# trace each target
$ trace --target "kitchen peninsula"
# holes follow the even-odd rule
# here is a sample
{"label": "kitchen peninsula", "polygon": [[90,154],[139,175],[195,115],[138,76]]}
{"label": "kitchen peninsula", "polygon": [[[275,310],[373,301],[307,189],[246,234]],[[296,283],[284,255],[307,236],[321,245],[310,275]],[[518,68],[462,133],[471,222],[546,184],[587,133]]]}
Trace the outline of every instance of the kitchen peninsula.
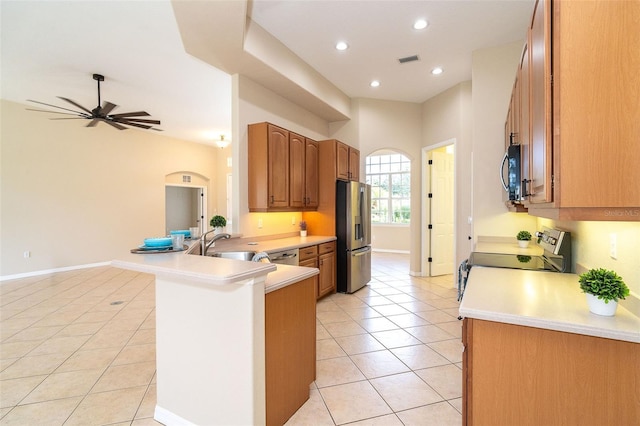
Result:
{"label": "kitchen peninsula", "polygon": [[640,399],[637,392],[640,381],[640,321],[638,312],[629,311],[621,302],[614,317],[599,316],[589,312],[585,296],[580,290],[577,275],[573,274],[473,266],[459,311],[463,319],[463,424],[530,425],[555,425],[572,424],[595,425],[614,424],[618,425],[635,424],[640,416]]}
{"label": "kitchen peninsula", "polygon": [[[180,252],[161,254],[129,254],[113,261],[113,266],[156,275],[156,338],[157,402],[154,418],[164,424],[267,424],[277,422],[268,420],[287,418],[309,397],[309,386],[315,379],[315,277],[318,269],[191,255]],[[290,345],[287,352],[269,350],[270,320],[282,325],[285,314],[294,329],[285,331],[305,344]],[[273,380],[279,381],[271,393],[277,404],[300,404],[294,407],[280,407],[270,403],[270,391],[273,387]],[[288,376],[274,375],[269,372],[284,369]],[[289,356],[291,360],[271,359],[270,353],[278,357]],[[282,304],[294,305],[283,314]],[[282,340],[273,339],[278,347],[286,345]],[[274,369],[269,368],[275,361],[279,365]],[[281,397],[283,391],[288,398]]]}

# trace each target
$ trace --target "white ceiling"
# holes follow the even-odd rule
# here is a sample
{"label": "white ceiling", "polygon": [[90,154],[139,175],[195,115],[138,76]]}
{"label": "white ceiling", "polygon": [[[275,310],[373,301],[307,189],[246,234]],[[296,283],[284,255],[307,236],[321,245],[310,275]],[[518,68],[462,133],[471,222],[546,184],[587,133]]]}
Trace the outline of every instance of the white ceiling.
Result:
{"label": "white ceiling", "polygon": [[[97,88],[91,74],[102,73],[106,79],[101,85],[102,99],[120,105],[113,113],[144,110],[162,122],[163,135],[206,144],[221,135],[231,136],[231,76],[185,53],[170,1],[3,1],[1,5],[1,53],[0,96],[5,99],[26,104],[29,99],[67,107],[57,96],[67,97],[91,109],[97,105]],[[523,40],[535,0],[416,1],[392,0],[354,1],[322,0],[254,0],[247,3],[246,14],[348,96],[415,102],[422,102],[456,84],[471,79],[471,57],[474,50]],[[417,16],[425,18],[431,23],[427,29],[418,32],[410,27]],[[339,52],[332,47],[339,38],[351,44],[347,51]],[[416,54],[421,61],[400,65],[396,59]],[[429,73],[434,66],[442,66],[446,72],[436,77]],[[34,120],[46,119],[56,115],[33,112]],[[374,78],[381,81],[381,86],[373,90],[368,83]]]}

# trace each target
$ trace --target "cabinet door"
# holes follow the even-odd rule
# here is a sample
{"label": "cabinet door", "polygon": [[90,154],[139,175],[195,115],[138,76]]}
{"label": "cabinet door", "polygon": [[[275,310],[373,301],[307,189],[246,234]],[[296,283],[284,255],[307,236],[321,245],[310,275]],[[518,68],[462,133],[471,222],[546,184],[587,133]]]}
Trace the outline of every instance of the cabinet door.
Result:
{"label": "cabinet door", "polygon": [[531,170],[530,163],[530,122],[529,118],[530,110],[530,60],[529,55],[528,42],[524,47],[519,71],[520,101],[519,134],[519,139],[521,146],[521,173],[522,179],[526,181],[521,189],[523,198],[527,201],[530,190],[530,174]]}
{"label": "cabinet door", "polygon": [[355,181],[359,181],[360,161],[360,151],[354,148],[349,148],[349,180]]}
{"label": "cabinet door", "polygon": [[289,207],[302,208],[305,204],[305,157],[306,145],[305,138],[294,133],[289,133],[289,153],[290,189]]}
{"label": "cabinet door", "polygon": [[531,125],[530,144],[530,169],[531,182],[528,189],[531,195],[529,200],[533,203],[544,203],[552,201],[552,189],[551,110],[551,84],[550,5],[550,0],[538,0],[535,6],[530,35],[530,109]]}
{"label": "cabinet door", "polygon": [[335,256],[335,252],[331,252],[322,255],[318,257],[318,267],[320,271],[319,275],[318,292],[318,297],[321,297],[327,294],[334,292],[336,287]]}
{"label": "cabinet door", "polygon": [[268,202],[270,208],[289,207],[289,132],[276,126],[268,125]]}
{"label": "cabinet door", "polygon": [[340,142],[336,142],[336,149],[337,175],[337,179],[345,180],[349,180],[350,177],[349,172],[349,167],[350,163],[349,158],[349,146],[345,144]]}
{"label": "cabinet door", "polygon": [[319,204],[319,147],[318,142],[308,139],[305,140],[305,175],[304,180],[305,208],[317,208]]}

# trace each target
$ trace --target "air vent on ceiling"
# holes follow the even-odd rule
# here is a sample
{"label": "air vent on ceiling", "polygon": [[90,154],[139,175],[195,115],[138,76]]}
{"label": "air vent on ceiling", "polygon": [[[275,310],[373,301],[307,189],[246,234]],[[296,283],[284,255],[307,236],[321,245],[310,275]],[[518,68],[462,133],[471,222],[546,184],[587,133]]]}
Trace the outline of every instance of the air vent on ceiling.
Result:
{"label": "air vent on ceiling", "polygon": [[398,60],[400,64],[402,64],[415,61],[419,61],[419,59],[418,55],[413,55],[408,57],[400,58]]}

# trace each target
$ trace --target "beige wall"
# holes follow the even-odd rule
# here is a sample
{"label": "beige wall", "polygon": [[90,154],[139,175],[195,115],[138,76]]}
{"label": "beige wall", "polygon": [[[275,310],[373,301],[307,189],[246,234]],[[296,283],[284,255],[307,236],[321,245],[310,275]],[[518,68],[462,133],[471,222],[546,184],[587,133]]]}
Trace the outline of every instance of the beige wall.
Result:
{"label": "beige wall", "polygon": [[522,50],[523,42],[518,42],[473,52],[472,62],[473,86],[472,91],[473,119],[472,170],[474,241],[479,236],[515,236],[518,231],[524,229],[532,232],[536,230],[536,219],[526,214],[508,212],[502,200],[502,189],[499,176],[499,167],[504,151],[504,126],[513,85]]}
{"label": "beige wall", "polygon": [[[597,268],[603,268],[616,271],[623,279],[635,296],[640,297],[640,222],[597,222],[593,221],[585,222],[554,221],[540,218],[537,226],[555,227],[572,233],[573,269],[577,263],[586,269]],[[609,255],[609,244],[610,234],[615,234],[617,239],[617,259],[612,259]]]}
{"label": "beige wall", "polygon": [[[271,235],[295,232],[299,230],[298,224],[301,218],[301,212],[289,213],[249,213],[247,188],[248,170],[247,162],[248,154],[247,147],[248,135],[247,126],[252,123],[262,122],[266,121],[315,140],[321,140],[328,139],[328,123],[320,118],[256,83],[244,76],[233,75],[234,93],[233,99],[234,107],[234,131],[237,144],[234,143],[234,169],[239,171],[233,176],[237,181],[234,193],[239,195],[235,200],[235,211],[238,215],[239,227],[235,229],[245,237]],[[258,227],[258,220],[262,220],[262,228]]]}
{"label": "beige wall", "polygon": [[[421,105],[414,103],[387,101],[360,98],[352,100],[352,120],[348,122],[333,123],[331,127],[331,138],[336,138],[358,148],[361,155],[361,180],[364,181],[364,160],[366,156],[378,150],[385,149],[392,149],[403,154],[411,160],[411,168],[412,172],[411,181],[411,213],[412,221],[407,233],[403,231],[399,234],[408,237],[403,247],[411,252],[410,271],[417,274],[420,270],[420,204],[421,182],[421,153],[420,149],[421,135]],[[396,250],[400,243],[394,240],[394,234],[385,232],[380,229],[375,229],[371,232],[376,235],[376,240],[372,245],[374,249]]]}
{"label": "beige wall", "polygon": [[[208,211],[215,211],[215,164],[217,151],[212,147],[159,136],[154,133],[130,129],[122,131],[100,124],[94,128],[86,128],[81,121],[53,121],[42,115],[24,110],[27,106],[3,100],[1,105],[0,222],[0,277],[36,271],[109,261],[141,244],[144,238],[165,234],[165,176],[177,171],[190,171],[210,178]],[[23,258],[24,251],[30,251],[31,257]]]}

